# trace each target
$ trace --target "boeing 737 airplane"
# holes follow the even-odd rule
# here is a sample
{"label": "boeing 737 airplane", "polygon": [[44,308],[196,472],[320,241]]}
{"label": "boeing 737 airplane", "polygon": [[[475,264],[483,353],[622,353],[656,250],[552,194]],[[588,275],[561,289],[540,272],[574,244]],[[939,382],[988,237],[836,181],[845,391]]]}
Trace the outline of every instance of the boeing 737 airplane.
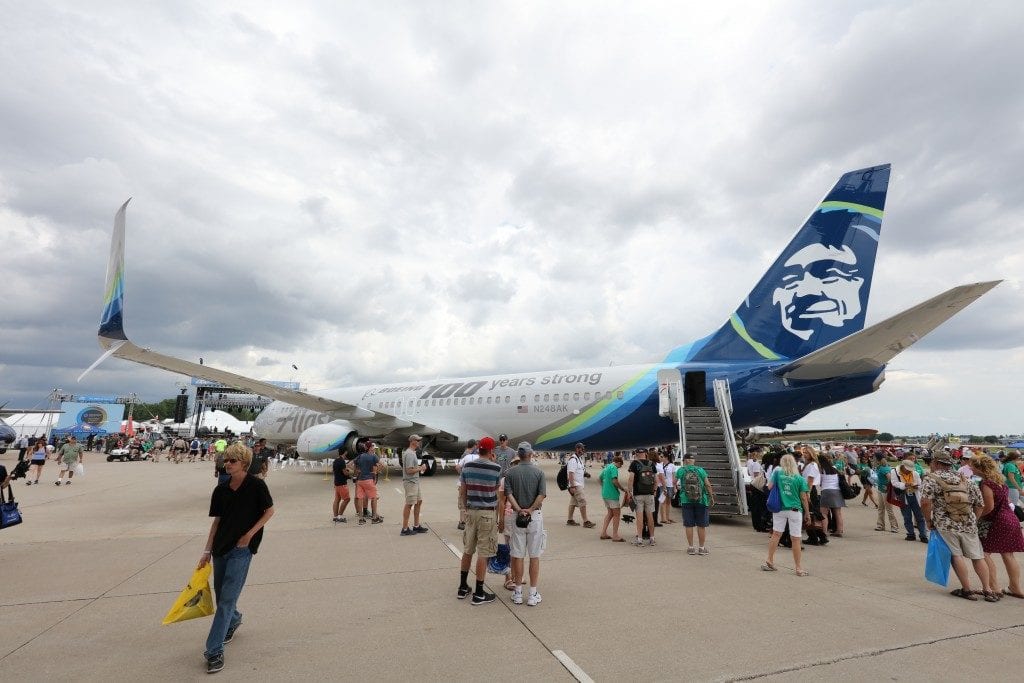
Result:
{"label": "boeing 737 airplane", "polygon": [[253,430],[273,444],[294,444],[302,457],[319,458],[342,447],[352,453],[361,438],[401,447],[414,432],[426,437],[428,446],[441,452],[461,452],[469,438],[507,433],[512,443],[528,440],[539,450],[567,450],[581,440],[591,450],[619,449],[676,442],[679,427],[659,414],[658,371],[677,369],[683,376],[687,404],[713,405],[713,380],[728,381],[733,403],[732,424],[737,430],[761,425],[782,428],[817,409],[871,393],[883,383],[886,363],[999,283],[994,281],[957,286],[865,330],[864,325],[890,173],[889,164],[844,173],[813,211],[769,269],[720,328],[708,336],[673,349],[660,362],[371,385],[327,390],[314,395],[164,355],[131,343],[124,331],[124,284],[125,204],[116,212],[99,334],[104,353],[86,373],[110,355],[237,388],[274,399],[257,417]]}

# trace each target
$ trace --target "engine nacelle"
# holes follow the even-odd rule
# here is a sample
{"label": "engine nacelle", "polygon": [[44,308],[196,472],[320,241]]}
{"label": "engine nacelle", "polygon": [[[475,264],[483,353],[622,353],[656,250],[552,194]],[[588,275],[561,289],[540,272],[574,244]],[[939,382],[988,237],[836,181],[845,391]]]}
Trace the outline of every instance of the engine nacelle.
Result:
{"label": "engine nacelle", "polygon": [[297,439],[296,450],[300,457],[310,459],[319,459],[335,455],[340,447],[344,446],[347,452],[355,454],[358,434],[355,428],[348,422],[341,420],[336,420],[329,423],[311,426],[302,432]]}

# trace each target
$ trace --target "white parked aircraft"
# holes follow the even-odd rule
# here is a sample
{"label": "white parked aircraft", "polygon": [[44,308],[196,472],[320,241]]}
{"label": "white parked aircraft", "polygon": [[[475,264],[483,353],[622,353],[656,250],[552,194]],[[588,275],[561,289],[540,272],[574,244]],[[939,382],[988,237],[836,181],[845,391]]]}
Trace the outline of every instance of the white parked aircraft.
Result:
{"label": "white parked aircraft", "polygon": [[890,172],[888,165],[846,172],[814,210],[775,262],[716,333],[672,350],[663,361],[636,365],[537,372],[372,385],[328,390],[319,395],[293,390],[138,347],[127,338],[123,327],[125,203],[116,214],[99,336],[104,353],[89,370],[110,355],[256,393],[276,400],[258,415],[253,429],[272,443],[295,444],[300,455],[318,458],[341,447],[353,452],[359,439],[372,438],[391,445],[404,445],[413,432],[427,437],[431,448],[460,453],[467,439],[506,432],[512,443],[528,439],[538,450],[565,450],[582,441],[591,451],[675,442],[678,427],[658,413],[658,370],[673,369],[683,374],[687,405],[707,405],[713,402],[712,380],[729,381],[733,405],[732,424],[737,430],[762,425],[781,428],[817,409],[878,390],[888,361],[996,285],[999,281],[960,285],[865,330],[865,319]]}

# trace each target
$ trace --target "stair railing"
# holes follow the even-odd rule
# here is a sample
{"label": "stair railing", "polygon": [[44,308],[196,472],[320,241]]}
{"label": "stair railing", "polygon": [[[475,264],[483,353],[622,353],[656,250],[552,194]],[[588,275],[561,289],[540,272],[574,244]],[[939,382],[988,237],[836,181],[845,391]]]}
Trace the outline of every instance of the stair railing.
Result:
{"label": "stair railing", "polygon": [[737,502],[741,514],[748,514],[748,509],[746,497],[746,487],[739,455],[731,420],[731,415],[733,408],[729,383],[726,379],[715,379],[713,383],[714,390],[715,404],[718,408],[722,425],[724,440],[733,474],[733,479],[737,494]]}

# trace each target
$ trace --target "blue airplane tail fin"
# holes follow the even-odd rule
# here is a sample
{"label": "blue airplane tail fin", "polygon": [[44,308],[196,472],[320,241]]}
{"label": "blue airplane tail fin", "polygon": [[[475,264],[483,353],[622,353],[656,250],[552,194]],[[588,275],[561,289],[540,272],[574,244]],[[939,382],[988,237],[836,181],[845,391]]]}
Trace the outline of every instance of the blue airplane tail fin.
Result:
{"label": "blue airplane tail fin", "polygon": [[845,173],[815,209],[780,255],[729,319],[698,348],[690,347],[688,360],[700,361],[796,359],[863,329],[891,168],[887,164]]}

